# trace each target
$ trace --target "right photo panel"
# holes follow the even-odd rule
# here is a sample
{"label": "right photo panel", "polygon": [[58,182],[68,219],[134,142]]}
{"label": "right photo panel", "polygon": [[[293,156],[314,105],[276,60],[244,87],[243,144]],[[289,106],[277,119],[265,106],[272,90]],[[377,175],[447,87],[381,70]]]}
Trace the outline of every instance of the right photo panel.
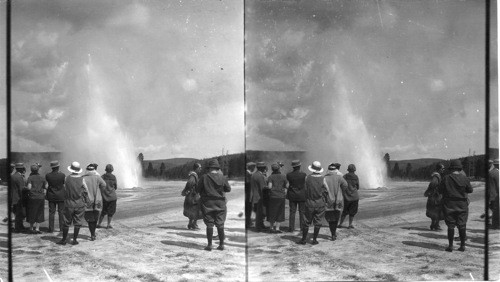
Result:
{"label": "right photo panel", "polygon": [[[247,0],[245,4],[245,79],[247,172],[246,185],[247,273],[249,281],[298,280],[482,280],[485,276],[485,227],[492,214],[485,214],[485,184],[489,177],[488,168],[498,171],[498,142],[486,153],[486,86],[486,1],[394,1],[390,0],[356,1],[281,1]],[[489,231],[490,238],[498,238],[498,228]]]}

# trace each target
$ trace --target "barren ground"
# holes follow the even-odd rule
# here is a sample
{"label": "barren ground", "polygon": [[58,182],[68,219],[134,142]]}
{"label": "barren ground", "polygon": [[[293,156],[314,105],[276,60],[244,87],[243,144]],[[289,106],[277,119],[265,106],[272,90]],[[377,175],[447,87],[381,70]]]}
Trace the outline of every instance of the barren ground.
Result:
{"label": "barren ground", "polygon": [[[455,251],[451,253],[443,251],[447,245],[446,225],[441,221],[442,231],[429,231],[430,220],[425,215],[426,198],[422,196],[428,183],[420,182],[400,182],[390,184],[391,190],[362,190],[359,211],[354,222],[355,229],[337,229],[337,241],[329,241],[330,233],[326,226],[321,229],[317,245],[311,245],[312,229],[311,227],[307,245],[297,245],[296,241],[300,240],[299,232],[276,234],[248,232],[248,273],[250,281],[295,280],[451,280],[482,280],[484,273],[484,221],[479,218],[484,210],[484,183],[474,183],[474,192],[471,196],[470,212],[467,230],[466,252],[457,251],[459,243],[455,243]],[[491,275],[498,277],[498,269],[490,264]],[[288,207],[286,207],[286,220],[281,229],[286,230],[288,226]],[[493,248],[496,252],[497,265],[499,245],[497,241]],[[489,235],[498,240],[499,232],[495,231]]]}
{"label": "barren ground", "polygon": [[[63,246],[55,244],[63,235],[56,233],[44,233],[39,235],[21,234],[13,234],[13,268],[15,281],[48,281],[45,272],[55,281],[159,281],[204,280],[241,281],[245,280],[245,239],[244,218],[239,218],[238,214],[243,207],[244,200],[243,181],[229,181],[233,189],[228,195],[228,214],[226,224],[226,250],[222,251],[214,250],[210,252],[202,250],[206,246],[205,225],[199,220],[200,231],[187,230],[187,219],[182,214],[183,199],[180,195],[185,183],[175,181],[171,182],[147,182],[144,188],[120,189],[118,195],[117,213],[112,224],[114,229],[97,229],[97,241],[89,241],[90,233],[86,225],[81,228],[79,239],[80,244],[74,246],[70,244]],[[42,225],[42,231],[46,231],[48,226],[48,209],[45,214],[46,221]],[[72,226],[68,237],[72,238]],[[215,247],[219,240],[214,240]]]}

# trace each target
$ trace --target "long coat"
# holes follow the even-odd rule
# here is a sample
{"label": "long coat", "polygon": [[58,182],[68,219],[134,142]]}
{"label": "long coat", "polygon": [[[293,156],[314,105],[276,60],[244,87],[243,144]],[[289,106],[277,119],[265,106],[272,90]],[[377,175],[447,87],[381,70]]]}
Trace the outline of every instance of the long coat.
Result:
{"label": "long coat", "polygon": [[202,215],[199,202],[200,198],[199,194],[195,191],[198,183],[198,175],[193,171],[189,173],[189,175],[185,187],[181,193],[181,195],[185,197],[183,208],[183,215],[187,217],[192,220],[202,219]]}
{"label": "long coat", "polygon": [[82,177],[87,187],[88,195],[91,205],[86,206],[85,211],[101,211],[103,206],[101,190],[106,189],[106,183],[96,171],[89,171]]}
{"label": "long coat", "polygon": [[442,180],[441,176],[438,172],[434,172],[431,177],[432,177],[431,181],[428,186],[427,190],[424,192],[424,196],[428,197],[426,207],[426,216],[434,220],[443,220],[444,218],[443,208],[442,201],[442,194],[440,194],[438,190],[440,184]]}
{"label": "long coat", "polygon": [[342,211],[342,208],[339,208],[339,204],[343,206],[343,193],[342,191],[347,189],[348,184],[346,180],[342,177],[343,176],[333,172],[332,173],[328,172],[324,177],[326,182],[328,186],[328,196],[326,206],[326,211],[331,211],[338,210]]}
{"label": "long coat", "polygon": [[451,222],[459,226],[463,226],[467,223],[469,208],[468,210],[469,203],[468,194],[473,192],[473,189],[468,178],[459,172],[454,172],[444,177],[439,187],[439,192],[443,194],[443,208],[445,219],[447,225]]}
{"label": "long coat", "polygon": [[263,190],[266,185],[266,181],[264,176],[261,171],[257,171],[252,174],[251,179],[250,186],[251,184],[250,197],[250,202],[254,204],[258,203],[261,198],[262,200],[263,194]]}

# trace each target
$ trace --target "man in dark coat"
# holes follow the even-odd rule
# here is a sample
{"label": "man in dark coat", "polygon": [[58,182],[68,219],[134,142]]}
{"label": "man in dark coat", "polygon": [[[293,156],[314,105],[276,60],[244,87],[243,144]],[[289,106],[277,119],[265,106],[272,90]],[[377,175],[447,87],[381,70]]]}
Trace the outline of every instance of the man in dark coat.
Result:
{"label": "man in dark coat", "polygon": [[15,168],[16,172],[11,176],[11,184],[12,186],[10,192],[10,196],[12,200],[12,209],[15,214],[15,223],[14,232],[20,232],[26,229],[23,225],[23,220],[25,216],[25,206],[23,206],[23,188],[24,190],[26,185],[25,181],[24,174],[26,170],[23,163],[16,163]]}
{"label": "man in dark coat", "polygon": [[257,171],[253,173],[251,177],[251,181],[250,202],[254,205],[256,213],[256,218],[255,223],[256,227],[256,231],[259,232],[266,229],[266,227],[264,224],[263,207],[264,209],[263,200],[263,191],[267,185],[266,183],[266,179],[264,174],[266,169],[266,164],[263,162],[257,162],[256,167],[257,165]]}
{"label": "man in dark coat", "polygon": [[246,228],[250,228],[252,225],[251,216],[253,208],[253,204],[250,200],[251,186],[251,179],[252,175],[254,172],[256,165],[254,162],[248,162],[246,166],[245,189],[245,222]]}
{"label": "man in dark coat", "polygon": [[344,206],[343,210],[338,227],[341,228],[342,224],[348,214],[349,216],[349,226],[346,228],[350,229],[354,228],[353,224],[353,220],[358,211],[359,201],[359,192],[358,194],[359,186],[359,177],[355,174],[356,168],[354,164],[349,164],[348,169],[348,173],[343,176],[347,183],[348,184],[346,189],[343,189]]}
{"label": "man in dark coat", "polygon": [[299,228],[301,231],[304,225],[305,207],[306,196],[305,195],[305,185],[306,173],[301,171],[301,165],[300,160],[293,160],[291,164],[293,171],[286,175],[287,180],[289,183],[289,187],[287,195],[289,202],[289,232],[294,232],[295,228],[295,221],[297,206],[299,210],[299,221],[300,225]]}
{"label": "man in dark coat", "polygon": [[444,173],[445,169],[444,165],[439,162],[436,166],[436,171],[432,173],[431,177],[432,177],[431,181],[428,186],[427,190],[424,192],[424,196],[428,197],[426,205],[426,216],[431,218],[431,222],[430,229],[433,230],[440,231],[441,229],[439,221],[445,218],[444,217],[442,206],[442,196],[438,190],[440,184],[442,180],[442,174]]}
{"label": "man in dark coat", "polygon": [[490,209],[492,210],[492,221],[490,229],[500,229],[499,222],[499,168],[498,170],[499,165],[499,161],[497,158],[493,163],[493,168],[490,169],[488,174],[489,184],[488,198],[489,202]]}
{"label": "man in dark coat", "polygon": [[325,179],[320,173],[324,171],[319,161],[315,161],[307,168],[313,173],[306,177],[305,186],[306,202],[305,219],[305,223],[302,229],[302,239],[297,243],[302,245],[306,244],[306,239],[308,234],[309,226],[314,225],[313,239],[312,244],[314,245],[318,244],[317,238],[324,219],[328,194],[328,186]]}
{"label": "man in dark coat", "polygon": [[468,194],[473,192],[469,179],[461,173],[462,167],[460,160],[453,160],[450,165],[451,174],[444,176],[439,188],[440,192],[443,196],[443,209],[445,218],[445,222],[448,227],[448,237],[449,245],[445,250],[452,253],[453,247],[454,231],[455,225],[458,229],[461,244],[458,250],[463,251],[465,250],[466,230],[466,225],[468,217],[468,210],[469,203]]}
{"label": "man in dark coat", "polygon": [[208,166],[209,172],[200,178],[196,190],[201,196],[200,200],[201,210],[203,215],[203,219],[206,226],[206,234],[208,243],[205,250],[210,251],[212,250],[213,227],[216,226],[219,238],[219,243],[218,250],[224,250],[224,241],[225,237],[224,228],[227,212],[226,200],[225,193],[231,191],[231,188],[227,180],[220,171],[220,166],[217,160],[215,159],[209,161]]}
{"label": "man in dark coat", "polygon": [[196,230],[200,229],[197,224],[197,220],[199,219],[201,214],[199,200],[200,195],[196,192],[196,188],[198,183],[198,174],[201,172],[202,168],[200,163],[193,163],[193,170],[189,173],[187,182],[184,189],[181,193],[182,196],[185,196],[183,215],[188,217],[189,221],[188,225],[188,229]]}
{"label": "man in dark coat", "polygon": [[103,209],[98,221],[97,228],[101,228],[101,224],[105,216],[107,215],[107,224],[106,229],[111,229],[113,228],[111,224],[112,219],[116,211],[117,197],[116,191],[117,189],[117,180],[115,175],[113,174],[114,168],[112,164],[107,164],[105,168],[106,173],[102,177],[106,184],[106,187],[103,189],[101,189],[101,194],[103,202]]}
{"label": "man in dark coat", "polygon": [[63,213],[64,211],[64,207],[65,193],[64,188],[65,178],[65,174],[59,171],[60,165],[58,161],[51,161],[50,165],[52,172],[46,174],[45,178],[48,184],[48,190],[47,188],[46,198],[49,203],[49,234],[55,231],[54,226],[56,207],[58,213],[59,231],[63,231],[64,219]]}

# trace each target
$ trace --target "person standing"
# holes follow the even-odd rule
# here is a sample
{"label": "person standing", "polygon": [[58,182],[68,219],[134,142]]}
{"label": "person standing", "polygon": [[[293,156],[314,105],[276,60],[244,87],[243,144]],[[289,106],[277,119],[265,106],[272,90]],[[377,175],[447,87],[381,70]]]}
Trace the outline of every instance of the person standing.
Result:
{"label": "person standing", "polygon": [[336,173],[338,175],[343,176],[343,173],[341,172],[340,171],[341,164],[339,163],[333,163],[333,167],[335,168],[332,172]]}
{"label": "person standing", "polygon": [[346,228],[351,229],[355,227],[352,225],[354,217],[358,213],[359,196],[358,192],[359,188],[359,177],[355,174],[356,168],[354,164],[349,164],[348,169],[348,173],[343,176],[346,181],[348,185],[346,189],[343,191],[344,203],[344,207],[338,227],[341,228],[346,216],[349,215],[349,226]]}
{"label": "person standing", "polygon": [[23,224],[23,220],[26,215],[26,208],[23,203],[23,190],[26,185],[25,181],[24,174],[26,170],[23,163],[15,163],[15,173],[11,177],[11,184],[10,195],[12,203],[12,209],[15,214],[15,219],[14,232],[18,233],[23,231],[26,229]]}
{"label": "person standing", "polygon": [[200,195],[196,192],[196,188],[198,183],[198,175],[202,169],[201,164],[197,163],[194,163],[193,170],[189,173],[187,182],[184,189],[181,193],[182,196],[185,196],[183,214],[184,216],[188,217],[189,221],[188,225],[188,229],[198,230],[200,229],[197,224],[197,220],[200,219],[201,212],[199,203]]}
{"label": "person standing", "polygon": [[334,241],[337,237],[336,232],[337,226],[341,213],[343,209],[343,190],[346,190],[348,185],[346,181],[342,176],[337,173],[338,171],[336,164],[333,163],[328,166],[328,171],[325,177],[326,182],[328,187],[328,200],[326,204],[325,215],[325,220],[329,223],[329,227],[331,234],[331,240]]}
{"label": "person standing", "polygon": [[31,169],[31,173],[27,180],[27,188],[29,191],[29,198],[27,212],[27,220],[30,225],[30,234],[41,234],[40,227],[40,223],[44,222],[45,218],[44,217],[45,190],[49,187],[45,179],[39,174],[39,170],[40,166],[37,164],[33,164],[30,169]]}
{"label": "person standing", "polygon": [[306,244],[309,227],[312,223],[314,227],[313,239],[312,244],[314,245],[318,244],[317,237],[322,226],[321,222],[323,221],[325,212],[325,206],[328,195],[328,187],[324,177],[320,174],[324,171],[319,161],[315,161],[307,168],[313,173],[306,177],[305,184],[306,199],[305,210],[305,224],[302,230],[302,239],[297,243],[302,245]]}
{"label": "person standing", "polygon": [[224,250],[224,238],[225,240],[224,225],[227,214],[227,210],[225,193],[230,192],[231,188],[226,178],[220,172],[220,166],[216,158],[209,161],[207,168],[208,168],[209,172],[201,177],[196,188],[196,192],[200,194],[200,204],[204,222],[206,226],[206,234],[208,243],[204,250],[211,251],[212,249],[212,244],[213,230],[214,224],[217,229],[219,240],[218,250]]}
{"label": "person standing", "polygon": [[65,190],[64,213],[63,238],[56,244],[66,245],[69,228],[73,223],[74,227],[73,239],[72,244],[77,246],[78,242],[77,239],[78,237],[85,211],[85,198],[88,197],[88,191],[84,179],[79,175],[82,171],[79,162],[72,162],[70,166],[67,169],[72,173],[65,178]]}
{"label": "person standing", "polygon": [[306,195],[305,192],[305,185],[306,173],[300,170],[301,168],[301,164],[300,160],[292,160],[291,165],[294,170],[286,175],[287,180],[289,183],[289,187],[287,193],[287,197],[289,201],[289,232],[295,232],[295,220],[297,208],[298,206],[299,214],[299,229],[302,230],[304,224]]}
{"label": "person standing", "polygon": [[266,179],[264,174],[266,169],[266,164],[263,162],[256,162],[257,171],[251,175],[251,181],[250,202],[254,205],[256,213],[256,217],[255,221],[256,231],[259,232],[266,229],[266,226],[264,225],[263,206],[263,191],[266,186]]}
{"label": "person standing", "polygon": [[107,224],[106,229],[110,229],[114,228],[111,225],[112,218],[116,211],[117,197],[116,191],[117,189],[117,181],[116,176],[111,173],[114,171],[112,164],[107,164],[105,168],[106,173],[102,177],[106,184],[105,188],[101,190],[101,194],[103,201],[103,209],[98,221],[97,228],[101,228],[101,224],[105,216],[107,215]]}
{"label": "person standing", "polygon": [[455,227],[458,228],[460,240],[460,244],[459,251],[465,251],[466,229],[466,225],[468,217],[469,203],[468,194],[473,192],[469,179],[461,173],[462,167],[460,160],[452,160],[449,169],[451,170],[451,174],[444,176],[438,190],[443,196],[443,206],[445,221],[448,228],[448,239],[449,245],[445,250],[451,253],[453,249],[454,231]]}
{"label": "person standing", "polygon": [[489,227],[491,229],[500,229],[499,215],[500,217],[499,206],[499,159],[495,159],[490,169],[488,174],[489,184],[489,190],[488,197],[490,209],[492,210],[492,221]]}
{"label": "person standing", "polygon": [[86,173],[83,177],[87,187],[89,201],[86,205],[85,210],[84,217],[88,224],[89,230],[91,234],[90,240],[93,241],[96,239],[96,230],[100,212],[103,206],[101,191],[106,188],[106,183],[101,177],[96,170],[98,164],[92,163],[86,167]]}
{"label": "person standing", "polygon": [[253,173],[254,173],[256,165],[254,162],[248,162],[246,165],[245,189],[245,222],[246,228],[250,228],[252,225],[251,217],[253,208],[253,204],[250,200],[251,188],[251,178]]}
{"label": "person standing", "polygon": [[440,220],[444,219],[444,216],[442,206],[442,196],[438,190],[440,184],[442,180],[442,174],[444,173],[445,169],[444,165],[439,162],[436,166],[436,171],[432,173],[431,177],[432,177],[431,181],[428,186],[427,190],[425,191],[424,196],[428,197],[426,207],[426,216],[431,218],[431,222],[430,229],[439,231],[442,230],[439,224]]}
{"label": "person standing", "polygon": [[45,178],[48,184],[46,198],[49,203],[49,228],[48,232],[51,233],[55,230],[54,226],[56,207],[58,213],[59,231],[63,231],[64,219],[64,205],[65,195],[64,186],[66,175],[59,171],[60,165],[58,161],[51,161],[50,165],[52,172],[46,174]]}
{"label": "person standing", "polygon": [[271,233],[281,233],[280,228],[280,223],[285,220],[285,209],[286,189],[288,185],[288,182],[285,175],[281,174],[280,170],[281,166],[278,164],[271,164],[272,174],[268,177],[267,181],[269,190],[269,208],[267,218],[270,223]]}

